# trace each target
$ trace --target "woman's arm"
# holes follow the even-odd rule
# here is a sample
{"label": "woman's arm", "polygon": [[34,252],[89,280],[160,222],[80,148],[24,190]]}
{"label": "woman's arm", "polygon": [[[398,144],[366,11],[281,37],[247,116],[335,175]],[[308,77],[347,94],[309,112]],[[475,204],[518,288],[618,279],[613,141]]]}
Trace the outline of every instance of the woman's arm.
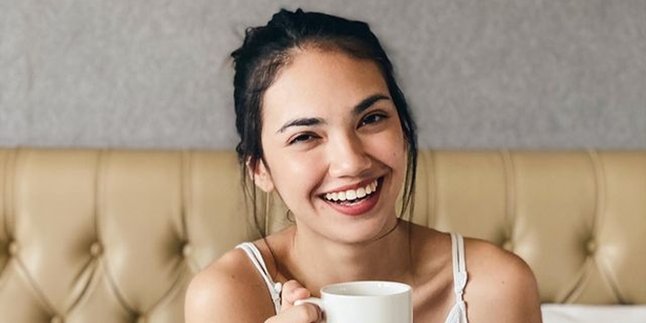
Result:
{"label": "woman's arm", "polygon": [[269,323],[301,323],[320,322],[321,312],[315,305],[305,304],[297,306],[292,305],[297,300],[309,297],[310,293],[299,283],[293,280],[285,283],[283,287],[281,309],[280,314],[276,315],[274,305],[264,282],[258,272],[253,268],[244,252],[240,250],[233,250],[216,262],[195,276],[189,285],[185,301],[185,323],[219,323],[223,322],[250,323],[264,322]]}
{"label": "woman's arm", "polygon": [[269,297],[261,297],[268,293],[262,279],[257,272],[254,272],[242,250],[233,250],[195,276],[189,285],[185,300],[185,323],[194,323],[237,322],[249,322],[258,323],[273,315],[274,308]]}
{"label": "woman's arm", "polygon": [[471,240],[467,245],[467,269],[469,276],[469,282],[465,290],[465,297],[469,321],[481,323],[487,322],[496,323],[541,323],[540,300],[536,280],[529,266],[518,256],[489,243],[477,240]]}

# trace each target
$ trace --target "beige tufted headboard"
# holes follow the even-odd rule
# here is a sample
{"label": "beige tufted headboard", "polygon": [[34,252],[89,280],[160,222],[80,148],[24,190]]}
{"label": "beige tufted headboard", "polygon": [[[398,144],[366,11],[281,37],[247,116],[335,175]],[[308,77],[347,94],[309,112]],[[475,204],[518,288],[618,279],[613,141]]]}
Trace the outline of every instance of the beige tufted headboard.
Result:
{"label": "beige tufted headboard", "polygon": [[[49,322],[182,322],[184,288],[194,273],[239,242],[256,238],[256,234],[245,213],[236,158],[232,151],[164,151],[0,149],[0,322],[24,323]],[[420,154],[416,207],[413,222],[489,240],[516,252],[530,264],[538,278],[542,301],[554,303],[646,304],[646,151],[605,152],[585,151],[558,152],[492,151],[425,151]],[[273,199],[259,204],[271,206],[268,228],[275,230],[283,225],[283,206]]]}

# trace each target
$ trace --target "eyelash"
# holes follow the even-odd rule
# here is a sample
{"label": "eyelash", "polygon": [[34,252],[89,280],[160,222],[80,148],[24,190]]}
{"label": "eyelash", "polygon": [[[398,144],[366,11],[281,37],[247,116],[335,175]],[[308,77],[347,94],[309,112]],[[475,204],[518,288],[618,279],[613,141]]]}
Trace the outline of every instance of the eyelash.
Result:
{"label": "eyelash", "polygon": [[289,145],[307,142],[317,137],[315,134],[311,133],[304,133],[298,135],[289,141]]}
{"label": "eyelash", "polygon": [[[374,113],[369,115],[368,115],[362,119],[359,125],[359,127],[376,123],[383,121],[389,117],[386,114],[382,113]],[[371,121],[373,122],[366,123],[366,120],[373,117],[377,117],[379,118],[375,121]]]}
{"label": "eyelash", "polygon": [[[359,127],[369,125],[383,121],[388,118],[388,115],[381,113],[374,113],[364,117],[360,122]],[[317,138],[319,137],[313,133],[303,133],[298,135],[289,141],[287,145],[291,145],[301,143],[305,143]],[[366,122],[368,119],[376,117],[379,119],[370,122]]]}

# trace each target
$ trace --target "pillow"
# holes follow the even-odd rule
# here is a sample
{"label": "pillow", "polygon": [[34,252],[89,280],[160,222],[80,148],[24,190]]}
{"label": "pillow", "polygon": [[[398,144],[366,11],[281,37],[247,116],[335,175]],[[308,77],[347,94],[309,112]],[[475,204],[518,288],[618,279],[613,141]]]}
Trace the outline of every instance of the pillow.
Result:
{"label": "pillow", "polygon": [[543,318],[543,323],[620,323],[646,323],[646,305],[585,305],[563,304],[543,304],[541,307]]}

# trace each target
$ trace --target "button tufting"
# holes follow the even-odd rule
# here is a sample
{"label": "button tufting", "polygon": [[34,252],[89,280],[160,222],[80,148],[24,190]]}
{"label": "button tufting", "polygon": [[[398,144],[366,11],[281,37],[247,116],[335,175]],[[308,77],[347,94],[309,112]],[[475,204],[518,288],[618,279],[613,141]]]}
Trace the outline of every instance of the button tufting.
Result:
{"label": "button tufting", "polygon": [[182,254],[184,257],[188,257],[189,256],[192,254],[192,247],[189,243],[185,243],[182,248]]}
{"label": "button tufting", "polygon": [[595,240],[594,239],[590,239],[586,244],[586,249],[589,255],[591,255],[595,253],[597,249],[597,244]]}
{"label": "button tufting", "polygon": [[54,316],[50,319],[50,323],[63,323],[63,319],[59,316]]}
{"label": "button tufting", "polygon": [[10,256],[15,256],[18,254],[19,248],[19,247],[16,241],[11,241],[8,246],[8,252]]}
{"label": "button tufting", "polygon": [[513,251],[513,245],[511,240],[506,240],[502,245],[503,248],[508,251]]}
{"label": "button tufting", "polygon": [[138,316],[136,320],[136,323],[145,323],[147,320],[146,316],[143,314],[142,314]]}
{"label": "button tufting", "polygon": [[98,242],[93,242],[90,248],[90,252],[92,256],[96,257],[102,254],[103,250],[102,245]]}

